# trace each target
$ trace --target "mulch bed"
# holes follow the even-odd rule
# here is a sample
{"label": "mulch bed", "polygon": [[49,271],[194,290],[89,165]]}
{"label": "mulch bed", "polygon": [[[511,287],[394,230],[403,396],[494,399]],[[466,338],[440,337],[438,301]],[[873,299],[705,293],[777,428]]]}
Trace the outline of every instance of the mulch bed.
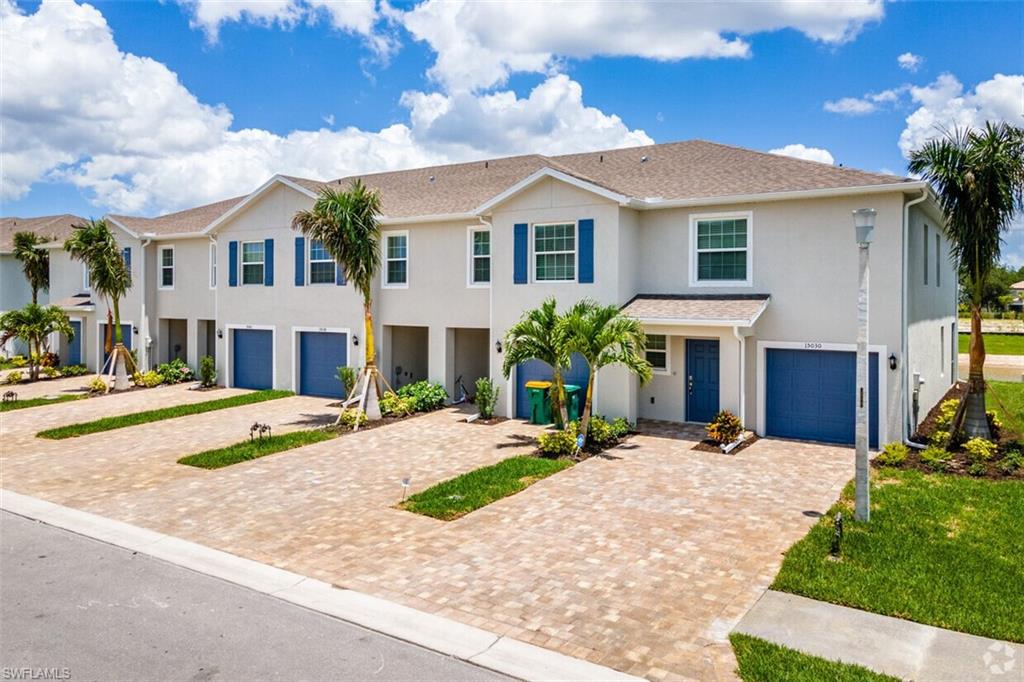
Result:
{"label": "mulch bed", "polygon": [[[509,420],[507,417],[495,416],[489,419],[485,419],[479,418],[471,422],[465,422],[471,424],[476,424],[488,426],[496,425],[504,422]],[[464,419],[460,421],[465,421]]]}
{"label": "mulch bed", "polygon": [[966,382],[960,381],[950,387],[946,393],[919,423],[917,428],[911,439],[916,442],[927,444],[936,428],[940,413],[940,407],[943,402],[952,399],[962,399],[966,392],[967,387]]}
{"label": "mulch bed", "polygon": [[746,449],[759,440],[759,436],[752,432],[747,432],[747,438],[728,453],[724,453],[718,443],[712,440],[706,439],[699,442],[691,449],[696,451],[707,452],[732,456]]}

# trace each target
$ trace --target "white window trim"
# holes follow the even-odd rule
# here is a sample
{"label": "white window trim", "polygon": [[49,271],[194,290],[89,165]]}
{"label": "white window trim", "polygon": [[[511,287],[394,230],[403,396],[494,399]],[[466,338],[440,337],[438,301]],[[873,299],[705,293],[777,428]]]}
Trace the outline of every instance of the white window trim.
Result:
{"label": "white window trim", "polygon": [[941,238],[938,230],[936,230],[934,239],[935,255],[935,284],[937,288],[941,288]]}
{"label": "white window trim", "polygon": [[352,349],[352,336],[350,328],[332,327],[291,326],[292,338],[291,360],[292,374],[292,392],[298,395],[301,388],[299,384],[301,354],[299,349],[300,343],[300,333],[305,332],[340,334],[346,334],[346,355],[348,367],[359,367],[361,364],[353,364]]}
{"label": "white window trim", "polygon": [[645,332],[646,336],[664,336],[666,347],[664,351],[657,349],[648,349],[644,352],[664,352],[666,364],[664,368],[659,368],[652,366],[652,372],[657,375],[671,375],[671,354],[672,336],[668,334]]}
{"label": "white window trim", "polygon": [[923,285],[927,286],[929,283],[929,226],[924,223],[923,232]]}
{"label": "white window trim", "polygon": [[218,246],[216,242],[211,242],[209,245],[209,269],[208,273],[209,277],[209,289],[213,290],[217,288],[218,261],[217,246]]}
{"label": "white window trim", "polygon": [[[306,252],[305,256],[306,265],[305,280],[308,286],[337,286],[337,272],[338,264],[328,255],[327,260],[319,260],[316,262],[331,262],[334,266],[334,276],[330,282],[321,282],[313,283],[311,277],[313,260],[312,257],[312,247],[314,239],[308,238],[306,241]],[[304,331],[310,331],[308,328]]]}
{"label": "white window trim", "polygon": [[[475,282],[473,278],[475,270],[474,267],[474,235],[479,232],[484,232],[491,234],[491,228],[479,225],[470,225],[467,229],[467,288],[479,288],[483,289],[490,288],[492,282]],[[491,278],[493,281],[493,235],[491,235],[490,251],[487,257],[491,265]]]}
{"label": "white window trim", "polygon": [[232,357],[233,337],[232,332],[235,330],[270,330],[272,333],[272,389],[277,388],[277,358],[276,325],[225,324],[225,369],[226,373],[225,384],[225,388],[231,388],[233,375]]}
{"label": "white window trim", "polygon": [[[383,263],[381,283],[382,288],[387,289],[408,289],[411,278],[411,241],[408,230],[396,230],[382,233]],[[388,269],[388,263],[392,260],[396,261],[403,260],[398,258],[392,259],[388,259],[388,237],[404,236],[406,240],[406,255],[404,259],[406,263],[406,281],[403,283],[387,283]]]}
{"label": "white window trim", "polygon": [[89,269],[87,264],[83,262],[82,267],[82,288],[83,292],[91,292],[91,281]]}
{"label": "white window trim", "polygon": [[[238,275],[238,281],[240,286],[264,286],[266,279],[266,245],[264,240],[250,240],[239,242],[238,263],[239,270]],[[263,249],[263,257],[261,261],[248,263],[248,265],[253,265],[260,264],[263,268],[263,275],[258,283],[245,283],[244,278],[244,268],[247,263],[244,260],[244,244],[260,244]]]}
{"label": "white window trim", "polygon": [[[689,287],[753,287],[753,211],[732,211],[724,212],[693,214],[689,216],[690,227],[689,232]],[[747,222],[746,271],[746,280],[698,280],[697,222],[705,220],[725,219],[744,218]]]}
{"label": "white window trim", "polygon": [[[161,245],[158,250],[158,289],[168,291],[174,290],[176,281],[176,257],[174,245]],[[163,264],[163,255],[165,251],[170,251],[172,255],[172,261],[169,267],[171,271],[171,285],[163,285],[163,279],[164,271],[169,268]]]}
{"label": "white window trim", "polygon": [[[579,269],[579,220],[553,220],[530,224],[529,241],[529,264],[530,282],[545,285],[555,285],[574,284],[578,283]],[[574,226],[574,275],[573,279],[555,280],[538,280],[536,274],[536,228],[542,226],[561,225],[570,224]],[[543,252],[547,254],[564,252]]]}

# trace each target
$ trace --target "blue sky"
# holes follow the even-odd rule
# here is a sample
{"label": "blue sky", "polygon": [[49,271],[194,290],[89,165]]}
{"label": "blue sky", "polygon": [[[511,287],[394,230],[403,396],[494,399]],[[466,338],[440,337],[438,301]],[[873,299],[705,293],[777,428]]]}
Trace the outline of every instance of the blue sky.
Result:
{"label": "blue sky", "polygon": [[[584,149],[701,138],[770,151],[789,147],[789,153],[871,170],[903,173],[906,149],[933,133],[934,125],[1002,118],[1020,124],[1024,103],[1024,4],[1005,2],[854,2],[829,4],[763,3],[653,5],[584,3],[566,9],[547,4],[383,4],[362,0],[343,4],[322,0],[96,2],[90,6],[1,1],[5,44],[19,38],[32,46],[33,60],[5,49],[3,68],[4,215],[158,213],[248,192],[276,171],[320,177],[513,153],[560,153]],[[1008,237],[1006,260],[1024,266],[1024,228]]]}

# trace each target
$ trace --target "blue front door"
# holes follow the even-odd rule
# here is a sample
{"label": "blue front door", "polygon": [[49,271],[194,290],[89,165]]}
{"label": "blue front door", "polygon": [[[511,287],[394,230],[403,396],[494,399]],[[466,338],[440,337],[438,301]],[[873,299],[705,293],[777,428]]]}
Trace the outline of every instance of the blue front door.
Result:
{"label": "blue front door", "polygon": [[719,340],[686,339],[686,421],[706,423],[711,421],[719,410]]}
{"label": "blue front door", "polygon": [[347,334],[324,332],[300,332],[299,349],[299,394],[336,398],[343,398],[343,387],[337,376],[338,367],[347,365]]}
{"label": "blue front door", "polygon": [[82,336],[82,325],[81,321],[71,321],[70,324],[73,331],[73,338],[69,343],[68,347],[67,360],[67,365],[76,365],[81,364]]}
{"label": "blue front door", "polygon": [[235,329],[233,333],[232,359],[233,371],[232,385],[235,387],[259,390],[272,388],[273,376],[273,334],[271,330]]}
{"label": "blue front door", "polygon": [[[516,372],[516,417],[530,419],[530,407],[528,393],[524,384],[529,381],[551,381],[553,377],[552,367],[544,362],[537,360],[531,360],[518,364]],[[570,367],[563,371],[563,380],[566,385],[576,385],[586,389],[590,372],[588,364],[581,354],[577,353],[573,355]]]}

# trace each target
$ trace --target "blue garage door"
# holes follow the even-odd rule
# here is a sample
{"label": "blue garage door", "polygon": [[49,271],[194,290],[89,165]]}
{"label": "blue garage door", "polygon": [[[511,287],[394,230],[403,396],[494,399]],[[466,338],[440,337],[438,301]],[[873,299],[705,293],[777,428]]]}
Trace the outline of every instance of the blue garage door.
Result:
{"label": "blue garage door", "polygon": [[[516,400],[516,417],[528,419],[530,415],[529,395],[525,388],[525,382],[537,380],[546,381],[552,381],[552,367],[546,363],[538,360],[531,360],[518,364],[515,379],[517,385]],[[589,377],[589,365],[579,353],[573,355],[571,366],[563,372],[564,383],[568,385],[577,385],[586,388]]]}
{"label": "blue garage door", "polygon": [[[853,445],[855,434],[856,388],[856,356],[855,352],[768,349],[766,355],[766,435]],[[878,383],[878,355],[872,352],[869,362],[869,439],[872,447],[878,447],[879,388]]]}
{"label": "blue garage door", "polygon": [[232,361],[233,369],[232,387],[260,390],[272,388],[273,372],[273,334],[271,330],[235,329],[233,333]]}
{"label": "blue garage door", "polygon": [[70,325],[73,331],[73,338],[68,345],[67,364],[72,365],[76,365],[81,364],[82,336],[82,325],[81,321],[71,321]]}
{"label": "blue garage door", "polygon": [[[128,324],[121,324],[122,336],[122,342],[128,350],[132,350],[132,326]],[[99,326],[100,332],[100,336],[98,342],[105,350],[107,324],[104,323]],[[109,353],[104,352],[104,367],[109,359]],[[116,342],[112,335],[111,344]]]}
{"label": "blue garage door", "polygon": [[337,367],[347,365],[347,334],[324,332],[300,332],[299,347],[299,393],[312,396],[344,398],[342,384],[337,378]]}

